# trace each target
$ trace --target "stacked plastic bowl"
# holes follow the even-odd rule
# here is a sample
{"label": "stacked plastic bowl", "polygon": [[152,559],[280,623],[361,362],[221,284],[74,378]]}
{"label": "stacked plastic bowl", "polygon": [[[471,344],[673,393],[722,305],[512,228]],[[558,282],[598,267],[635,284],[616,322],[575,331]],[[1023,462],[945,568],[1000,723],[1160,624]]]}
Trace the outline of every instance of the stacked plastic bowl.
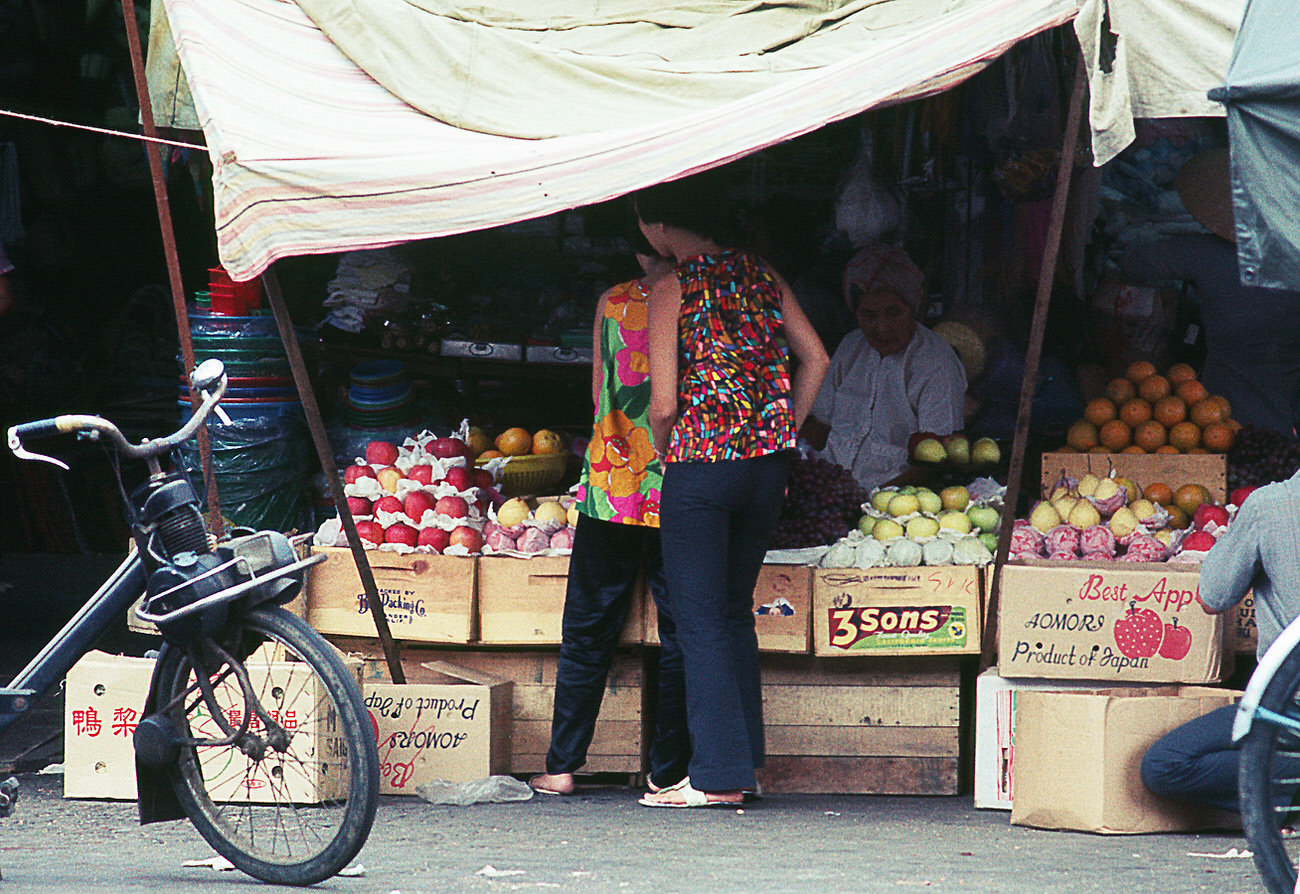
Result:
{"label": "stacked plastic bowl", "polygon": [[403,364],[397,360],[381,359],[358,364],[351,371],[347,402],[348,423],[355,428],[373,430],[410,425],[414,416],[414,391]]}

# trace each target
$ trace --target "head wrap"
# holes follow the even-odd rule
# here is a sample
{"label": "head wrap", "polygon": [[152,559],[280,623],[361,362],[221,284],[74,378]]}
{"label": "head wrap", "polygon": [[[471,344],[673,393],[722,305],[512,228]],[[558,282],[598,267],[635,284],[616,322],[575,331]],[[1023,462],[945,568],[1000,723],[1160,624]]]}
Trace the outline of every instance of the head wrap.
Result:
{"label": "head wrap", "polygon": [[846,266],[843,277],[843,294],[851,309],[855,309],[855,298],[858,293],[884,287],[894,292],[919,315],[924,291],[924,276],[905,250],[898,247],[884,244],[875,244],[862,249],[853,256]]}

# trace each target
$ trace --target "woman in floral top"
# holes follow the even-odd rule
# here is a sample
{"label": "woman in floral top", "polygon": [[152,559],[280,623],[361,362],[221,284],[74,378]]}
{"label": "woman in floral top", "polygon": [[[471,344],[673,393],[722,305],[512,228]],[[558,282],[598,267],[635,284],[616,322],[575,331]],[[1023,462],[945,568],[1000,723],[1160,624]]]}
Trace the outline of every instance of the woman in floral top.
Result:
{"label": "woman in floral top", "polygon": [[650,752],[650,786],[674,784],[684,777],[689,748],[686,731],[682,661],[671,616],[664,608],[665,589],[658,527],[662,471],[651,441],[647,417],[650,401],[647,298],[650,285],[659,277],[672,273],[672,262],[654,255],[648,246],[638,257],[646,276],[610,288],[598,302],[594,332],[592,398],[597,412],[578,490],[579,517],[569,569],[556,683],[551,744],[546,759],[547,772],[529,780],[535,791],[566,795],[574,790],[574,772],[585,763],[608,674],[638,576],[643,570],[649,589],[658,606],[661,647],[656,732]]}
{"label": "woman in floral top", "polygon": [[[700,177],[656,186],[634,196],[641,230],[656,251],[677,261],[676,275],[660,278],[651,290],[649,351],[652,393],[649,420],[654,443],[664,462],[661,535],[670,606],[684,660],[687,722],[692,746],[687,780],[641,798],[647,806],[688,807],[739,803],[756,782],[754,770],[764,762],[764,741],[753,592],[780,509],[796,433],[812,405],[828,366],[827,354],[784,280],[759,257],[727,247],[718,214],[726,204]],[[800,363],[792,370],[791,352]]]}

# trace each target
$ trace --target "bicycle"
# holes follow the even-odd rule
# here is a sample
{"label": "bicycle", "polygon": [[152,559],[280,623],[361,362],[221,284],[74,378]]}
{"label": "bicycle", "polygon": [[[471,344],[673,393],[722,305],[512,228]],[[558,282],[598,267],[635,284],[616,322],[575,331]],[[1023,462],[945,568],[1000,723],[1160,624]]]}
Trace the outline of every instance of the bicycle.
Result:
{"label": "bicycle", "polygon": [[1292,622],[1268,649],[1251,676],[1234,717],[1232,740],[1240,748],[1238,777],[1239,799],[1243,826],[1257,868],[1271,892],[1290,894],[1297,889],[1297,861],[1300,857],[1300,731],[1300,618]]}
{"label": "bicycle", "polygon": [[[66,415],[10,427],[6,441],[17,457],[67,466],[61,460],[27,451],[22,441],[70,433],[111,445],[120,492],[131,516],[132,552],[103,585],[0,694],[0,730],[9,726],[62,679],[107,628],[144,594],[135,614],[157,626],[162,638],[145,707],[134,734],[141,824],[188,817],[203,838],[238,869],[269,884],[310,885],[334,876],[357,856],[373,825],[380,787],[377,747],[357,679],[335,649],[304,621],[282,607],[302,589],[307,568],[322,557],[299,559],[287,536],[277,531],[238,531],[219,543],[208,530],[193,487],[182,473],[162,470],[160,458],[194,435],[212,412],[226,418],[218,405],[228,381],[219,360],[206,360],[191,373],[191,386],[203,402],[176,433],[133,446],[113,423],[98,416]],[[128,496],[117,456],[146,461],[149,478]],[[9,814],[19,789],[12,777],[0,785],[0,816]],[[307,803],[301,791],[309,787],[316,803]]]}

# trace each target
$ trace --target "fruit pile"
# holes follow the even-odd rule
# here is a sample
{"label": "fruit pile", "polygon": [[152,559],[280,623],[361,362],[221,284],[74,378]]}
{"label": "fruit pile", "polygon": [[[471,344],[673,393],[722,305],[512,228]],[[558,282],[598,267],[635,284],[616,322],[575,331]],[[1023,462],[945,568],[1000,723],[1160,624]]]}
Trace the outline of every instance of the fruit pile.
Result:
{"label": "fruit pile", "polygon": [[484,554],[496,553],[534,555],[547,551],[572,550],[577,516],[576,499],[567,496],[556,500],[539,501],[535,509],[523,498],[511,498],[498,507],[489,509],[489,520],[484,529]]}
{"label": "fruit pile", "polygon": [[1186,484],[1175,490],[1163,483],[1153,483],[1142,490],[1130,479],[1116,475],[1102,478],[1087,473],[1077,480],[1066,476],[1032,508],[1030,518],[1017,520],[1011,535],[1010,561],[1033,559],[1148,562],[1201,560],[1227,526],[1236,507],[1249,495],[1250,488],[1233,493],[1229,506],[1216,505],[1204,485]]}
{"label": "fruit pile", "polygon": [[1000,513],[1001,487],[987,499],[972,500],[970,490],[964,486],[947,487],[937,493],[927,488],[905,487],[877,488],[864,505],[856,529],[834,544],[821,559],[822,568],[935,565],[984,565],[991,561],[996,550]]}
{"label": "fruit pile", "polygon": [[437,437],[425,432],[399,446],[387,441],[372,441],[366,446],[365,457],[343,470],[344,491],[362,541],[404,553],[413,549],[457,555],[477,554],[484,545],[483,533],[489,508],[501,500],[492,472],[472,466],[472,451],[461,437]]}
{"label": "fruit pile", "polygon": [[987,437],[978,438],[972,443],[968,437],[960,432],[942,436],[928,432],[917,432],[910,437],[908,443],[908,455],[913,462],[925,465],[936,465],[945,463],[957,466],[978,465],[995,465],[1001,461],[1001,451],[996,441]]}
{"label": "fruit pile", "polygon": [[868,495],[847,470],[836,464],[820,458],[796,458],[791,465],[784,503],[770,545],[775,549],[790,549],[820,546],[833,543],[854,527],[861,513],[861,505]]}
{"label": "fruit pile", "polygon": [[1300,443],[1278,432],[1244,423],[1237,435],[1237,439],[1227,457],[1228,486],[1233,489],[1258,486],[1292,477],[1300,467]]}
{"label": "fruit pile", "polygon": [[562,438],[555,432],[544,428],[532,433],[521,427],[509,427],[492,439],[481,428],[472,426],[467,429],[465,441],[472,454],[471,458],[477,461],[500,457],[507,457],[531,455],[556,455],[565,450]]}
{"label": "fruit pile", "polygon": [[1173,364],[1162,376],[1147,360],[1131,364],[1124,376],[1111,380],[1107,386],[1105,396],[1089,401],[1082,417],[1070,426],[1063,452],[1180,454],[1185,453],[1227,453],[1233,446],[1240,424],[1231,419],[1231,406],[1225,398],[1210,394],[1198,380],[1192,367],[1184,363]]}

